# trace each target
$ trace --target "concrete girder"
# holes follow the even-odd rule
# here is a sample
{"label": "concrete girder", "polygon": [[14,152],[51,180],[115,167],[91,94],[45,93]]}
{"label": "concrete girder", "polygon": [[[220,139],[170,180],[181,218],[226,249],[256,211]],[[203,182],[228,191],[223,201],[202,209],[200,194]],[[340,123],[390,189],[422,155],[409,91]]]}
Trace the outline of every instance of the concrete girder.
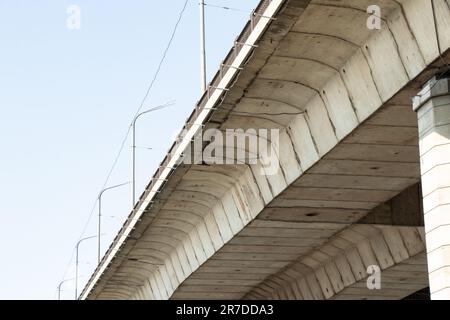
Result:
{"label": "concrete girder", "polygon": [[[367,17],[362,6],[364,2],[344,0],[338,3],[327,1],[289,1],[262,37],[254,54],[211,118],[211,125],[220,129],[246,127],[261,128],[282,127],[281,155],[277,155],[281,170],[275,176],[259,175],[261,166],[189,166],[184,172],[195,172],[194,178],[189,180],[189,174],[180,174],[164,197],[160,207],[150,209],[153,219],[141,230],[139,240],[170,235],[172,245],[159,248],[167,253],[164,265],[149,276],[148,284],[136,292],[140,298],[166,299],[171,298],[194,298],[202,294],[196,287],[198,283],[204,283],[210,298],[241,298],[255,285],[254,281],[275,274],[311,248],[323,245],[333,235],[359,220],[382,202],[389,199],[419,180],[418,157],[407,159],[417,153],[417,124],[406,107],[418,84],[438,67],[440,62],[429,65],[439,57],[433,29],[416,27],[432,17],[431,8],[419,0],[405,1],[369,1],[382,6],[384,23],[381,31],[364,30]],[[443,57],[450,45],[448,2],[438,0],[438,30]],[[305,112],[289,119],[279,116],[262,118],[254,100],[267,102],[263,109],[292,108]],[[244,290],[231,285],[222,292],[217,281],[207,285],[207,280],[221,275],[234,276],[248,281]],[[289,74],[284,78],[285,66],[279,61],[300,63],[320,72],[321,78],[311,74]],[[228,170],[235,184],[227,179],[213,185],[207,172]],[[179,206],[186,200],[185,208],[158,210],[170,204],[172,200]],[[127,241],[127,255],[141,247]],[[306,220],[293,223],[286,218],[297,214]],[[320,53],[320,40],[332,49]],[[345,189],[359,189],[351,200]],[[255,113],[250,119],[233,111]],[[202,206],[200,219],[192,203]],[[273,253],[272,245],[280,246],[281,253]],[[92,298],[101,293],[101,286],[92,292]],[[244,246],[252,246],[256,251],[251,255]],[[198,223],[208,230],[200,235]],[[269,289],[281,280],[277,279],[270,282]],[[179,220],[173,220],[175,212],[180,212]],[[191,213],[181,218],[181,211]],[[386,52],[393,58],[386,61]],[[378,196],[370,201],[370,194]],[[219,231],[209,233],[216,226]],[[124,267],[130,262],[122,261]],[[110,272],[111,282],[115,276]],[[360,22],[361,28],[354,28]]]}
{"label": "concrete girder", "polygon": [[[246,298],[263,299],[372,299],[378,298],[391,299],[400,299],[427,286],[426,273],[426,262],[423,258],[425,248],[423,228],[368,225],[353,225],[334,236],[325,244],[302,257],[288,267],[273,275],[249,292]],[[382,289],[374,290],[368,288],[366,281],[369,275],[366,270],[373,265],[381,267],[380,280]],[[401,270],[403,274],[395,274]],[[413,266],[409,268],[404,266]]]}

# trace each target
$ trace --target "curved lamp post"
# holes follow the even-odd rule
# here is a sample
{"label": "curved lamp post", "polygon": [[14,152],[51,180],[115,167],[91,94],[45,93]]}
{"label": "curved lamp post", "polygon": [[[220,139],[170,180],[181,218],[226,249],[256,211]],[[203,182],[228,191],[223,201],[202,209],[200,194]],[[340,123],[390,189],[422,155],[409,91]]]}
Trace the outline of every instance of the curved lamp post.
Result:
{"label": "curved lamp post", "polygon": [[201,91],[202,96],[206,89],[206,57],[205,36],[205,2],[204,0],[200,0],[200,4],[199,2],[200,8],[200,48],[201,56],[200,75]]}
{"label": "curved lamp post", "polygon": [[79,256],[79,247],[82,242],[89,239],[95,238],[98,236],[88,236],[90,237],[86,237],[79,240],[76,245],[76,265],[75,284],[75,300],[78,300],[78,274]]}
{"label": "curved lamp post", "polygon": [[57,288],[58,290],[58,300],[61,300],[61,286],[66,282],[74,280],[76,278],[69,278],[71,279],[66,279],[61,281],[58,286]]}
{"label": "curved lamp post", "polygon": [[132,208],[134,208],[136,201],[135,203],[136,195],[136,123],[139,118],[145,114],[153,112],[167,107],[173,104],[174,103],[167,103],[167,104],[154,107],[139,113],[135,116],[132,122],[132,177]]}
{"label": "curved lamp post", "polygon": [[130,184],[130,182],[126,182],[124,183],[105,188],[99,193],[98,200],[98,235],[97,233],[98,239],[98,264],[100,264],[101,254],[101,209],[102,211],[101,203],[102,195],[107,191],[113,189]]}

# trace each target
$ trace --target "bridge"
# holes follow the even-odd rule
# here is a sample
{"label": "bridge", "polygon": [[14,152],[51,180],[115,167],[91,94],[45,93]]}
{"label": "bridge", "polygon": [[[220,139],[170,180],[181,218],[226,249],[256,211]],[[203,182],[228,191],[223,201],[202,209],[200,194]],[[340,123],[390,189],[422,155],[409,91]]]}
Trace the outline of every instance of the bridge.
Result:
{"label": "bridge", "polygon": [[[428,287],[432,299],[450,299],[450,107],[449,57],[450,39],[450,0],[265,0],[260,3],[185,124],[182,135],[174,143],[82,292],[80,299],[402,299]],[[210,129],[226,130],[278,129],[278,139],[266,138],[277,163],[277,172],[269,172],[262,160],[250,163],[216,164],[203,161],[191,164],[182,161],[200,133]],[[378,276],[379,286],[371,287],[371,277]]]}

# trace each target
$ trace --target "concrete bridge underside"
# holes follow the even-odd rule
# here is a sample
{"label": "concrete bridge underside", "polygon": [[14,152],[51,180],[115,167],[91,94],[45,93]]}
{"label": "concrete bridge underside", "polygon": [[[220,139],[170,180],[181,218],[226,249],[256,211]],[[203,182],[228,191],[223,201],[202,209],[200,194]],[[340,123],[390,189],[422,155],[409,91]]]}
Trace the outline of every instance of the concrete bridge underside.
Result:
{"label": "concrete bridge underside", "polygon": [[[399,299],[429,286],[421,196],[419,148],[417,115],[412,109],[411,98],[418,93],[423,83],[449,62],[450,32],[450,1],[436,0],[433,7],[430,0],[273,0],[267,10],[277,9],[264,14],[274,17],[261,34],[252,53],[226,93],[203,123],[205,128],[232,129],[280,129],[279,153],[277,157],[281,168],[275,175],[261,174],[262,165],[181,165],[175,169],[151,205],[145,203],[145,212],[109,265],[82,295],[88,299]],[[382,270],[382,290],[368,290],[366,286],[367,268],[377,264]],[[368,5],[381,6],[382,21],[381,30],[369,30],[366,26]]]}

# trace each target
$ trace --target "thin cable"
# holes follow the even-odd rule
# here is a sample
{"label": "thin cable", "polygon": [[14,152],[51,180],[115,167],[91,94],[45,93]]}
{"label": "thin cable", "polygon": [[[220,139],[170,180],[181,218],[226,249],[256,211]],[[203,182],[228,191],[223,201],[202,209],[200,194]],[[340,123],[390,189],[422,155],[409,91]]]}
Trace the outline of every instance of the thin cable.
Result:
{"label": "thin cable", "polygon": [[[158,66],[154,76],[142,101],[139,107],[135,113],[135,117],[140,112],[144,105],[145,101],[149,95],[150,92],[159,74],[168,52],[171,46],[177,31],[179,25],[182,19],[188,4],[189,0],[185,0],[185,2],[179,14],[179,16],[171,34],[169,41],[163,53],[163,55]],[[128,131],[129,132],[131,128],[131,123]]]}
{"label": "thin cable", "polygon": [[[167,47],[164,52],[163,57],[158,67],[154,78],[151,83],[149,88],[140,106],[136,112],[135,117],[137,116],[142,108],[145,101],[150,92],[156,78],[160,70],[163,63],[168,50],[175,35],[178,26],[182,18],[184,12],[187,6],[188,0],[186,0],[183,8],[180,13],[179,18],[175,26]],[[228,10],[239,11],[248,13],[250,12],[238,9],[229,7],[222,7],[209,4],[204,4],[207,5],[217,7]],[[132,123],[128,129],[127,134],[123,142],[119,151],[119,155],[123,149],[127,138],[132,127]],[[114,160],[113,169],[117,161],[117,160]],[[246,65],[250,59],[243,63]],[[226,95],[226,93],[222,98],[222,102]],[[253,56],[254,52],[252,52],[250,57]],[[233,84],[237,82],[237,78]],[[110,173],[108,177],[109,180]]]}
{"label": "thin cable", "polygon": [[[174,39],[180,23],[183,17],[187,7],[189,0],[185,0],[184,4],[179,14],[178,18],[170,36],[169,40],[163,52],[163,54],[153,77],[142,100],[133,117],[133,120],[142,109],[157,79],[166,58],[169,50],[172,44]],[[132,126],[132,121],[128,127],[128,128],[125,136],[121,144],[117,154],[109,171],[106,178],[105,182],[102,187],[102,189],[106,187],[113,172],[117,164],[121,154],[125,146],[131,130]],[[98,201],[98,197],[97,197],[90,213],[88,219],[78,240],[80,240],[84,235],[91,220]],[[75,249],[73,249],[70,260],[62,278],[66,278],[65,277],[74,257]]]}

